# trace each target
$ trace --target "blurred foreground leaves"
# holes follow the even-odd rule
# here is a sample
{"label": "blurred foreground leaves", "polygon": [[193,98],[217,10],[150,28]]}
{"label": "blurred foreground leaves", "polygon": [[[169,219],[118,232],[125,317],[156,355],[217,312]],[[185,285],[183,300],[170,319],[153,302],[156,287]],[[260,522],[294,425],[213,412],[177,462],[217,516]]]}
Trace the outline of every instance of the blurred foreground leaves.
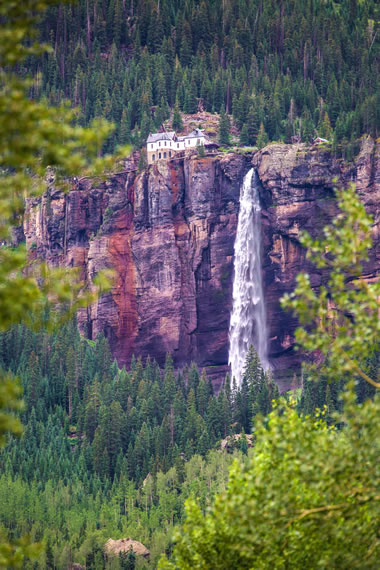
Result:
{"label": "blurred foreground leaves", "polygon": [[[0,0],[0,228],[0,329],[5,329],[21,320],[34,327],[52,328],[71,316],[77,309],[94,301],[98,295],[110,285],[110,273],[99,275],[92,290],[87,290],[75,271],[66,269],[49,269],[47,265],[36,260],[30,265],[24,245],[16,248],[9,247],[11,228],[22,223],[25,199],[40,195],[45,189],[44,178],[48,167],[53,168],[57,178],[56,184],[65,187],[72,176],[83,175],[100,176],[115,165],[115,157],[101,157],[101,147],[114,128],[104,120],[95,121],[89,129],[76,125],[76,110],[63,103],[59,108],[49,107],[45,101],[33,101],[28,98],[29,80],[20,78],[23,63],[28,56],[42,54],[48,48],[38,44],[35,25],[48,6],[59,2],[39,0],[25,0],[21,2],[9,0]],[[4,445],[7,433],[18,435],[22,432],[20,421],[13,415],[22,407],[21,392],[17,379],[0,371],[0,445]],[[38,553],[39,545],[30,545],[27,537],[11,544],[4,536],[0,545],[0,568],[21,568],[25,556],[32,557]],[[125,156],[128,149],[122,148],[118,157]]]}

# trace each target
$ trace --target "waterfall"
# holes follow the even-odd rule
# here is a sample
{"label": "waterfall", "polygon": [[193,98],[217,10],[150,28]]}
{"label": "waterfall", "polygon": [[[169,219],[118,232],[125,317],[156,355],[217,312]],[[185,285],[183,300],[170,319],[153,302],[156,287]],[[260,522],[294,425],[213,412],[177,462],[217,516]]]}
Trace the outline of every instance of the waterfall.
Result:
{"label": "waterfall", "polygon": [[254,345],[264,369],[268,369],[269,365],[267,353],[267,329],[261,270],[261,241],[260,206],[258,190],[258,178],[256,172],[253,168],[245,175],[240,192],[240,207],[237,231],[234,248],[234,265],[233,304],[230,322],[229,335],[230,346],[229,351],[229,361],[232,375],[236,380],[238,386],[241,384],[246,357],[250,344]]}

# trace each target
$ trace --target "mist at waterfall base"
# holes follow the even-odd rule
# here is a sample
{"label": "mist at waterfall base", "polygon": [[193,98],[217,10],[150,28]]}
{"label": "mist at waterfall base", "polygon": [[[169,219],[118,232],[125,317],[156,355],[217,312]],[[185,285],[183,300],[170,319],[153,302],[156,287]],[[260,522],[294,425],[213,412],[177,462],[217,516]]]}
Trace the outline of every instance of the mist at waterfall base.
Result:
{"label": "mist at waterfall base", "polygon": [[258,178],[256,172],[252,167],[245,176],[240,191],[240,207],[237,231],[234,248],[233,306],[230,320],[229,337],[229,362],[232,378],[235,378],[237,385],[241,386],[246,358],[250,345],[254,345],[264,369],[269,369],[267,346],[268,339],[261,267],[261,225],[260,220],[261,212],[258,189]]}

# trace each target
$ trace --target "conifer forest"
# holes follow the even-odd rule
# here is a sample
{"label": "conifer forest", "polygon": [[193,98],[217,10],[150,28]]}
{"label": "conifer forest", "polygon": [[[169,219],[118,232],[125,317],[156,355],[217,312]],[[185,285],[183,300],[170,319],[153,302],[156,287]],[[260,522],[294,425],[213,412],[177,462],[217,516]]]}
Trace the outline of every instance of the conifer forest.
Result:
{"label": "conifer forest", "polygon": [[290,142],[292,135],[298,135],[307,142],[316,134],[329,140],[333,133],[337,143],[353,144],[364,132],[378,137],[380,125],[378,29],[379,9],[376,1],[334,0],[201,0],[80,0],[75,3],[59,4],[49,8],[39,25],[42,40],[53,48],[46,56],[27,59],[20,73],[32,74],[31,97],[45,97],[52,106],[68,98],[79,110],[78,123],[86,125],[96,117],[104,117],[118,127],[105,143],[105,150],[112,152],[117,144],[132,144],[140,148],[149,133],[159,127],[176,105],[184,113],[196,113],[199,102],[204,110],[218,114],[222,108],[231,115],[239,130],[246,126],[249,144],[254,145],[262,122],[270,141],[283,140]]}
{"label": "conifer forest", "polygon": [[0,0],[0,569],[69,570],[197,569],[201,570],[374,569],[380,568],[380,342],[380,3],[372,0]]}

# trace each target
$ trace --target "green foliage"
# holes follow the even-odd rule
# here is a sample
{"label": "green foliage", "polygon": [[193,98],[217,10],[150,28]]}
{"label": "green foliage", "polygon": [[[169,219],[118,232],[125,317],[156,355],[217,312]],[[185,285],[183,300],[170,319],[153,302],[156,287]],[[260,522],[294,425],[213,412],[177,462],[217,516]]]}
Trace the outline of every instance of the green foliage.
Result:
{"label": "green foliage", "polygon": [[318,134],[319,136],[328,140],[331,140],[332,134],[332,129],[329,117],[327,112],[326,111],[322,114],[321,115],[321,119],[317,129],[318,130]]}
{"label": "green foliage", "polygon": [[63,3],[59,9],[52,5],[38,26],[42,39],[53,48],[49,54],[28,57],[26,65],[32,76],[30,95],[36,102],[43,96],[53,105],[69,98],[78,109],[78,122],[85,127],[95,118],[105,118],[115,123],[116,129],[102,149],[111,152],[119,144],[131,143],[140,148],[144,115],[162,120],[162,110],[178,105],[181,111],[195,113],[199,97],[206,111],[218,112],[223,103],[239,128],[247,123],[250,145],[255,144],[261,121],[270,140],[288,140],[296,134],[307,140],[321,127],[326,113],[336,136],[338,153],[364,133],[379,136],[380,117],[378,8],[376,0],[329,2],[322,0],[297,0],[281,7],[276,0],[231,0],[227,3],[214,0],[180,2],[173,0],[149,0],[145,2],[113,0],[79,0],[75,4]]}
{"label": "green foliage", "polygon": [[269,139],[264,127],[263,123],[261,123],[257,137],[257,139],[256,143],[258,148],[260,149],[267,145],[269,141]]}
{"label": "green foliage", "polygon": [[222,106],[220,113],[219,127],[218,140],[219,144],[224,145],[229,145],[230,143],[230,122],[229,117],[225,112],[223,107]]}
{"label": "green foliage", "polygon": [[140,151],[140,155],[138,165],[138,170],[140,171],[144,170],[147,166],[147,158],[145,149],[143,149]]}
{"label": "green foliage", "polygon": [[132,549],[130,552],[126,553],[127,552],[120,553],[119,557],[120,559],[120,565],[122,570],[133,570],[135,569],[136,561],[136,556]]}
{"label": "green foliage", "polygon": [[379,400],[367,402],[359,409],[348,394],[344,418],[346,428],[339,432],[326,426],[322,419],[300,418],[294,409],[288,406],[282,406],[271,413],[267,421],[256,424],[257,443],[254,454],[245,468],[235,462],[231,471],[227,491],[216,498],[214,504],[204,512],[193,500],[186,501],[187,518],[182,531],[175,534],[175,545],[172,562],[161,560],[158,568],[269,568],[375,568],[380,560],[376,525],[380,515],[379,464],[380,441],[377,422],[380,406]]}
{"label": "green foliage", "polygon": [[[0,15],[5,16],[0,35],[0,130],[2,134],[0,141],[0,195],[1,237],[8,240],[11,227],[20,222],[25,198],[36,196],[46,189],[45,177],[48,167],[53,167],[58,184],[64,176],[88,172],[95,175],[115,163],[109,158],[103,159],[98,157],[101,145],[112,129],[104,120],[98,121],[90,129],[75,125],[76,113],[63,103],[57,107],[50,107],[43,101],[29,100],[30,80],[20,79],[15,72],[29,58],[43,52],[44,48],[29,42],[37,35],[32,25],[36,23],[37,15],[45,11],[49,3],[31,0],[19,5],[3,0],[0,5]],[[46,313],[48,304],[53,307],[60,303],[71,304],[72,315],[79,307],[86,305],[95,298],[92,294],[86,293],[74,274],[62,269],[53,272],[44,264],[33,263],[33,267],[27,263],[25,248],[14,249],[2,247],[0,251],[0,280],[2,284],[0,295],[0,328],[5,328],[27,316],[32,306],[34,311],[31,321],[40,322],[42,315]],[[100,288],[105,285],[105,280],[101,277]]]}
{"label": "green foliage", "polygon": [[22,425],[18,418],[14,416],[12,412],[20,412],[23,408],[23,403],[20,397],[22,394],[22,389],[11,374],[7,374],[3,372],[1,376],[0,391],[0,446],[3,447],[6,442],[6,434],[12,434],[17,436],[22,433]]}
{"label": "green foliage", "polygon": [[205,152],[205,148],[203,144],[199,144],[201,145],[197,145],[196,150],[197,150],[197,154],[199,158],[204,158],[206,153]]}
{"label": "green foliage", "polygon": [[179,110],[177,103],[174,109],[172,121],[172,128],[176,131],[182,131],[184,127],[180,111]]}
{"label": "green foliage", "polygon": [[[113,129],[103,120],[94,121],[91,128],[84,128],[76,123],[77,113],[62,101],[55,107],[51,107],[43,100],[31,100],[30,93],[33,82],[22,77],[21,69],[34,58],[39,58],[47,49],[34,41],[38,34],[34,26],[52,2],[29,0],[22,3],[0,0],[0,18],[2,22],[0,33],[0,207],[1,226],[0,235],[3,242],[0,252],[0,329],[4,330],[23,319],[36,327],[61,322],[63,317],[54,309],[61,303],[68,304],[72,315],[78,308],[94,300],[95,294],[85,292],[75,275],[64,270],[50,271],[45,264],[28,264],[25,248],[14,249],[4,246],[4,240],[10,240],[11,227],[21,222],[25,199],[37,196],[47,187],[44,180],[48,169],[54,168],[57,183],[62,182],[63,177],[91,171],[95,175],[111,165],[110,158],[98,158],[103,141]],[[15,376],[0,369],[0,445],[4,445],[6,434],[21,435],[21,424],[12,414],[22,408],[21,392]],[[0,567],[21,567],[24,557],[33,557],[38,553],[39,545],[31,545],[27,538],[20,538],[18,542],[9,542],[2,536],[0,548]],[[38,377],[31,366],[30,401],[35,403],[38,396],[36,390]],[[104,275],[98,283],[98,289],[105,285]]]}
{"label": "green foliage", "polygon": [[241,146],[247,146],[251,143],[249,143],[249,139],[248,128],[246,124],[242,127],[240,135],[240,140],[239,142]]}
{"label": "green foliage", "polygon": [[[108,538],[131,536],[147,545],[157,558],[168,547],[172,530],[183,521],[185,498],[198,497],[205,508],[212,493],[225,488],[231,456],[218,451],[210,453],[228,435],[250,430],[251,416],[267,408],[276,393],[263,372],[255,350],[251,348],[245,369],[246,383],[242,389],[232,390],[227,376],[224,388],[216,396],[205,373],[200,374],[195,365],[175,376],[172,358],[168,355],[164,372],[149,357],[144,366],[141,359],[132,361],[130,370],[120,369],[112,360],[107,341],[102,335],[95,341],[82,340],[74,322],[68,322],[53,333],[31,331],[18,324],[0,335],[1,366],[21,376],[25,391],[25,407],[22,418],[26,430],[22,439],[11,438],[6,450],[0,454],[0,525],[16,538],[27,532],[50,545],[49,555],[58,568],[64,568],[64,549],[69,547],[76,560],[94,564]],[[243,439],[240,450],[245,454],[248,448]],[[44,555],[40,554],[39,565],[45,568]],[[163,538],[162,528],[168,529]]]}
{"label": "green foliage", "polygon": [[[174,526],[183,522],[185,497],[199,498],[194,512],[204,533],[189,525],[197,546],[191,546],[191,566],[202,567],[197,552],[210,556],[217,544],[216,556],[223,551],[213,538],[223,536],[227,549],[219,567],[245,567],[244,563],[265,567],[262,554],[267,551],[273,567],[281,567],[283,555],[290,567],[377,567],[378,539],[373,535],[378,515],[378,468],[373,455],[379,451],[375,423],[376,404],[366,402],[359,411],[349,401],[344,419],[348,427],[340,433],[310,419],[299,419],[291,407],[272,412],[268,424],[257,418],[270,412],[277,388],[262,372],[253,350],[249,354],[242,388],[232,390],[228,380],[216,397],[207,380],[193,367],[176,378],[169,358],[163,379],[156,363],[134,361],[129,372],[113,364],[105,338],[81,342],[76,327],[66,322],[58,333],[48,334],[44,328],[64,321],[52,308],[62,302],[74,311],[92,299],[63,269],[53,274],[43,265],[28,265],[24,249],[0,248],[0,363],[3,370],[0,386],[0,436],[10,435],[9,446],[1,452],[0,523],[4,537],[0,550],[0,565],[33,568],[32,549],[21,537],[29,531],[33,540],[46,542],[46,554],[39,553],[38,567],[68,568],[74,559],[93,567],[104,566],[102,546],[109,537],[133,536],[150,546],[154,565],[161,551],[170,551],[169,541]],[[110,159],[98,156],[127,143],[140,147],[154,122],[168,118],[168,107],[194,112],[200,96],[207,111],[229,110],[251,144],[298,135],[308,142],[315,132],[328,139],[333,131],[334,150],[353,157],[360,134],[379,135],[379,37],[375,2],[295,2],[280,7],[277,1],[240,0],[179,3],[172,0],[137,2],[79,0],[76,4],[28,0],[22,3],[0,0],[0,133],[0,209],[2,239],[8,239],[10,227],[21,220],[25,193],[31,198],[43,191],[46,166],[52,166],[58,183],[77,173],[94,175],[110,165]],[[325,332],[335,331],[330,351],[321,326],[313,338],[325,359],[319,383],[306,382],[300,404],[304,412],[326,404],[326,423],[330,425],[341,406],[338,388],[327,380],[349,374],[364,380],[355,387],[361,402],[372,395],[364,379],[376,379],[375,344],[369,330],[374,324],[376,287],[362,283],[352,273],[342,289],[343,266],[332,266],[332,281],[319,300],[301,277],[298,296],[286,301],[305,316],[306,327],[324,322]],[[235,468],[231,492],[214,519],[203,515],[214,493],[225,489],[230,455],[208,452],[227,435],[252,430],[252,416],[259,447],[249,469]],[[331,253],[358,251],[350,266],[357,267],[361,245],[345,236],[350,227],[338,224],[329,231],[335,233]],[[25,387],[24,437],[19,441],[20,424],[13,414],[20,411],[20,388],[13,378],[19,374]],[[359,236],[365,228],[363,213],[354,207],[349,217]],[[51,47],[48,52],[34,42],[35,15],[39,13],[38,34]],[[312,244],[319,260],[335,260],[333,255]],[[37,327],[34,333],[16,325],[22,317]],[[222,134],[225,144],[230,143],[226,114]],[[356,294],[361,295],[363,310],[354,312]],[[298,341],[314,351],[301,331]],[[337,315],[335,322],[326,320],[333,310]],[[218,567],[215,557],[207,567]],[[64,102],[69,97],[76,110]],[[105,119],[117,125],[113,131]]]}

